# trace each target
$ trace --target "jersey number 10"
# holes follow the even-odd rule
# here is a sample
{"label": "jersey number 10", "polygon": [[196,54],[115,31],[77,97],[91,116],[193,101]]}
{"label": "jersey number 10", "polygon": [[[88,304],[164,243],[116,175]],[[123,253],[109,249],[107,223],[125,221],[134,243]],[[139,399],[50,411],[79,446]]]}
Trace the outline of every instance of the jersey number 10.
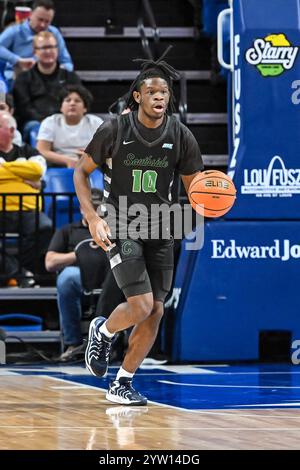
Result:
{"label": "jersey number 10", "polygon": [[133,170],[132,171],[133,180],[132,191],[135,192],[140,192],[142,191],[146,193],[152,192],[152,193],[156,192],[156,184],[158,173],[154,170],[147,170],[143,172],[142,170],[135,169]]}

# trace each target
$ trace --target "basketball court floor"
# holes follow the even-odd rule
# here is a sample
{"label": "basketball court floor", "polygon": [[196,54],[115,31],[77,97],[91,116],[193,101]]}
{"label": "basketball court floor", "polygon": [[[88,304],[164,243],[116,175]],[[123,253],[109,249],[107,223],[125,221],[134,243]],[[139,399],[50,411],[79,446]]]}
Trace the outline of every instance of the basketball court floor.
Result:
{"label": "basketball court floor", "polygon": [[107,377],[100,379],[92,377],[82,364],[75,366],[4,366],[0,367],[0,449],[68,450],[79,449],[103,450],[168,449],[177,450],[192,449],[196,450],[219,449],[299,449],[300,435],[300,369],[296,366],[279,364],[273,365],[246,365],[242,366],[216,365],[211,366],[193,365],[176,365],[144,366],[138,370],[134,383],[135,387],[149,398],[147,407],[129,407],[111,404],[104,398],[108,382],[115,376],[117,368],[110,368]]}

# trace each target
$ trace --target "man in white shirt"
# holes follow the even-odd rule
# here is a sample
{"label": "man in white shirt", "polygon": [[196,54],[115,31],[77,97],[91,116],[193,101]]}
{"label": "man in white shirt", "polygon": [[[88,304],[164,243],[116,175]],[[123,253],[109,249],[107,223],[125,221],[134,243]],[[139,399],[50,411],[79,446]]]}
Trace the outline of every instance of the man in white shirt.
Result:
{"label": "man in white shirt", "polygon": [[83,86],[77,85],[68,85],[62,93],[61,106],[61,114],[55,114],[47,118],[42,123],[37,138],[37,147],[41,154],[44,155],[48,162],[48,166],[64,166],[74,168],[84,149],[90,141],[98,128],[103,123],[102,119],[95,115],[91,114],[87,114],[92,100],[91,94]]}

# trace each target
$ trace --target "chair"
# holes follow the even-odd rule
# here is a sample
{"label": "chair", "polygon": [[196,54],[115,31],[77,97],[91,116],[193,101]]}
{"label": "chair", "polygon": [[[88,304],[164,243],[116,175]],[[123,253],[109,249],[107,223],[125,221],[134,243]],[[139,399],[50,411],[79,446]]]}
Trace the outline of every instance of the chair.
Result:
{"label": "chair", "polygon": [[37,136],[39,131],[40,125],[41,124],[37,123],[31,129],[29,133],[29,141],[30,145],[34,148],[36,148],[37,142]]}
{"label": "chair", "polygon": [[[75,194],[75,189],[73,181],[73,176],[74,170],[70,168],[65,168],[49,168],[44,176],[44,180],[46,184],[44,199],[44,209],[47,215],[53,218],[53,222],[56,227],[60,227],[75,220],[80,220],[81,215],[79,208],[79,201]],[[53,193],[52,196],[46,194],[48,193]]]}
{"label": "chair", "polygon": [[[44,178],[46,185],[44,200],[44,210],[53,220],[56,227],[59,227],[73,221],[80,220],[81,216],[79,206],[79,202],[75,192],[74,182],[73,181],[74,169],[60,167],[62,168],[48,168]],[[104,184],[103,175],[100,170],[96,169],[90,176],[90,184],[92,188],[97,188],[103,191]],[[54,196],[47,196],[46,193],[54,193]]]}
{"label": "chair", "polygon": [[5,314],[0,315],[0,327],[6,331],[42,331],[42,322],[43,322],[42,318],[37,316],[21,313],[11,313]]}
{"label": "chair", "polygon": [[91,188],[96,188],[101,190],[102,192],[104,188],[104,179],[103,174],[99,169],[95,169],[90,175],[89,177]]}

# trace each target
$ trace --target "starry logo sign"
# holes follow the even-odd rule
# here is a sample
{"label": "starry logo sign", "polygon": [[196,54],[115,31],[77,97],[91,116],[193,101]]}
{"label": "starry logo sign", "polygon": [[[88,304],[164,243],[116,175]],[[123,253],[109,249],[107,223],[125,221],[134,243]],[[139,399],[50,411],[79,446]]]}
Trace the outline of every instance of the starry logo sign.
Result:
{"label": "starry logo sign", "polygon": [[299,50],[299,46],[294,46],[290,43],[285,34],[282,33],[278,34],[271,34],[263,38],[255,39],[253,46],[248,49],[245,54],[246,60],[250,65],[256,66],[257,69],[263,77],[276,77],[281,75],[285,72],[292,69],[295,63]]}

